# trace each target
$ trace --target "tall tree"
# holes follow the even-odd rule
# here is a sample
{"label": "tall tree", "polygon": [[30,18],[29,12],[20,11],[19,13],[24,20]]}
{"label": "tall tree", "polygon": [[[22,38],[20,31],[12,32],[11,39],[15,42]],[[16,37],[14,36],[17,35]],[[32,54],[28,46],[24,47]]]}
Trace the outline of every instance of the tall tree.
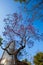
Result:
{"label": "tall tree", "polygon": [[[14,62],[18,63],[18,61],[17,56],[20,55],[21,55],[21,49],[23,52],[23,48],[25,51],[24,47],[25,49],[27,45],[29,48],[33,46],[34,42],[34,40],[38,39],[37,40],[43,39],[43,34],[40,34],[36,31],[38,30],[34,27],[33,23],[34,25],[35,20],[39,19],[40,17],[42,20],[43,14],[41,14],[39,13],[40,9],[40,8],[43,8],[39,6],[42,6],[42,2],[43,4],[42,0],[41,1],[41,2],[38,0],[38,4],[37,2],[34,6],[33,4],[31,9],[30,9],[26,6],[30,5],[27,3],[30,3],[31,1],[28,2],[29,1],[27,0],[27,2],[24,3],[26,5],[22,5],[25,6],[20,8],[23,8],[22,11],[23,11],[24,8],[24,14],[24,15],[21,13],[17,14],[19,13],[8,14],[6,18],[4,20],[5,24],[5,28],[4,35],[8,40],[9,41],[10,40],[11,41],[15,41],[15,45],[16,51],[13,51],[11,54],[7,49],[9,46],[5,48],[1,48],[6,51],[8,51],[6,52],[10,55],[14,55],[15,56],[15,60],[17,60]],[[29,15],[33,15],[31,16],[29,18]],[[23,1],[25,1],[25,0],[21,0]],[[38,8],[38,12],[37,10]],[[20,10],[20,9],[19,8],[19,10]],[[43,9],[41,9],[41,10],[42,10]],[[25,18],[25,16],[26,16],[26,17]],[[17,46],[17,47],[16,48],[16,46]],[[20,1],[20,0],[19,0],[19,1]]]}
{"label": "tall tree", "polygon": [[[10,44],[6,48],[1,47],[2,49],[5,50],[9,55],[14,55],[15,57],[14,58],[15,58],[15,62],[18,65],[19,64],[20,65],[21,63],[20,61],[18,61],[18,58],[17,57],[18,55],[21,55],[21,50],[23,50],[23,49],[25,50],[24,48],[26,48],[27,45],[29,48],[33,46],[34,42],[33,39],[35,40],[35,39],[40,40],[41,39],[41,36],[36,32],[37,30],[35,29],[35,27],[33,26],[33,20],[35,19],[33,18],[35,14],[33,16],[32,19],[33,19],[32,21],[27,21],[27,19],[30,19],[28,18],[26,19],[26,21],[24,19],[22,14],[14,13],[13,15],[7,15],[7,18],[4,19],[4,22],[5,22],[5,28],[4,29],[6,30],[4,31],[4,35],[6,37],[6,39],[10,40],[10,41],[14,41],[15,42],[15,48],[16,50],[13,50],[13,52],[9,52],[9,50],[7,50],[9,48]],[[22,63],[23,64],[25,65],[25,63]],[[16,47],[17,46],[17,47]],[[20,62],[20,63],[19,62]]]}

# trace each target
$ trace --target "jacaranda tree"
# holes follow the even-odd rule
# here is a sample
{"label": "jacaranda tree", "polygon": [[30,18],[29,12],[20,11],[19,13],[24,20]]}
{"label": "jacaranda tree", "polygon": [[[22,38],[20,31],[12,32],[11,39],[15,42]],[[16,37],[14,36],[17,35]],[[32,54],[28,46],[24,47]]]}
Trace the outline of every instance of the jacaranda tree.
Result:
{"label": "jacaranda tree", "polygon": [[[39,33],[35,27],[34,24],[35,20],[38,20],[40,17],[42,20],[42,15],[43,17],[42,12],[40,15],[39,11],[41,10],[37,11],[36,9],[40,9],[41,7],[40,6],[42,5],[42,1],[38,3],[36,7],[36,5],[34,6],[32,7],[34,8],[30,8],[33,10],[28,10],[30,9],[26,6],[24,9],[26,12],[25,11],[23,16],[23,12],[18,13],[8,14],[4,20],[5,24],[4,30],[5,28],[5,30],[3,34],[6,38],[7,39],[9,40],[7,41],[14,41],[15,43],[16,52],[14,49],[12,53],[11,53],[6,49],[10,46],[8,44],[8,47],[4,48],[1,47],[2,49],[6,51],[9,55],[14,55],[15,56],[16,64],[18,64],[17,56],[22,55],[21,52],[22,49],[22,53],[24,49],[25,51],[26,47],[26,46],[30,48],[34,45],[34,41],[39,40],[37,41],[43,40],[43,34],[39,34]],[[33,16],[28,16],[31,14]],[[18,65],[23,65],[21,63]],[[25,52],[24,55],[26,55]],[[24,1],[26,0],[22,0]],[[27,4],[27,3],[26,2],[26,4]],[[17,47],[16,48],[16,46],[17,46]],[[24,65],[25,65],[25,64],[24,63]]]}
{"label": "jacaranda tree", "polygon": [[[33,15],[32,20],[30,21],[30,19],[28,18],[26,20],[24,19],[22,14],[14,13],[13,15],[10,15],[8,13],[7,18],[4,19],[4,22],[5,22],[5,27],[4,27],[5,30],[3,34],[4,34],[4,36],[6,37],[6,39],[8,39],[8,41],[14,41],[15,44],[16,51],[14,49],[12,53],[9,52],[9,50],[6,49],[10,46],[10,44],[6,48],[1,47],[2,49],[5,50],[9,55],[14,55],[15,56],[15,60],[17,65],[22,63],[21,62],[19,63],[19,61],[17,60],[17,54],[18,56],[21,55],[21,50],[23,50],[23,49],[25,50],[24,48],[26,48],[27,45],[30,48],[33,46],[34,43],[34,40],[38,39],[37,40],[40,40],[41,39],[41,35],[38,34],[36,28],[34,27],[34,25],[33,25],[34,22],[33,21],[34,20],[34,16],[35,14]],[[25,63],[23,65],[25,65]],[[33,40],[33,39],[35,39]],[[18,46],[17,45],[18,45]],[[17,47],[16,46],[17,46]],[[25,53],[24,53],[25,54]]]}

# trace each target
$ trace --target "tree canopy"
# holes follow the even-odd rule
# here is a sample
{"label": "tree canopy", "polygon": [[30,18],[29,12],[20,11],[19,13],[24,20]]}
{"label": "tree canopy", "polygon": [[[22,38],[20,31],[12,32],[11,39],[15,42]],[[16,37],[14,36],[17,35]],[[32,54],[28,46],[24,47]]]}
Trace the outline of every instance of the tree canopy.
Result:
{"label": "tree canopy", "polygon": [[[4,31],[3,34],[8,41],[14,41],[15,46],[14,46],[13,52],[10,53],[8,49],[9,48],[10,44],[6,48],[1,47],[3,50],[5,50],[9,55],[14,55],[16,57],[16,60],[17,60],[17,56],[19,56],[22,55],[21,50],[22,50],[22,52],[24,51],[25,52],[24,50],[26,49],[26,45],[28,48],[31,48],[32,46],[34,46],[34,41],[36,41],[36,40],[40,41],[40,40],[43,40],[43,33],[42,34],[39,34],[38,30],[36,28],[34,25],[35,20],[38,20],[40,18],[40,20],[42,20],[43,19],[42,17],[43,17],[43,14],[42,13],[40,14],[40,8],[42,12],[42,8],[43,8],[42,5],[43,4],[43,1],[42,0],[40,1],[38,0],[38,2],[35,5],[32,5],[32,7],[31,8],[28,8],[29,3],[32,2],[29,0],[30,2],[27,1],[26,3],[26,0],[16,0],[17,3],[18,1],[22,3],[22,2],[25,2],[23,6],[20,7],[22,9],[22,13],[21,10],[19,8],[20,12],[18,13],[17,12],[14,12],[13,14],[8,14],[4,20],[5,23],[5,27],[4,28],[5,30]],[[26,54],[24,53],[25,56]],[[23,12],[23,11],[25,11]],[[25,13],[23,14],[23,13]],[[33,2],[33,1],[32,1]],[[23,7],[24,6],[24,7]],[[41,21],[42,22],[42,21]],[[12,50],[12,49],[11,49]]]}
{"label": "tree canopy", "polygon": [[25,62],[29,65],[31,65],[31,62],[27,61],[27,59],[25,59],[21,61]]}
{"label": "tree canopy", "polygon": [[43,52],[41,52],[37,53],[34,57],[34,64],[37,65],[43,65]]}
{"label": "tree canopy", "polygon": [[[43,34],[39,34],[38,30],[36,28],[34,25],[35,20],[38,20],[39,18],[42,19],[43,14],[41,13],[41,14],[39,13],[40,12],[40,6],[42,6],[42,4],[43,3],[42,0],[41,1],[38,1],[38,3],[35,4],[35,5],[33,5],[33,7],[30,9],[27,7],[28,4],[26,3],[26,4],[24,4],[24,6],[26,5],[26,7],[24,9],[26,9],[26,12],[19,12],[19,13],[16,12],[12,14],[8,14],[4,20],[5,23],[5,27],[4,28],[5,30],[3,34],[6,37],[6,39],[8,39],[8,41],[15,41],[15,46],[17,50],[18,47],[21,47],[19,49],[23,49],[26,48],[26,44],[28,48],[31,48],[34,45],[34,41],[38,40],[39,41],[43,39]],[[38,9],[39,11],[35,10]],[[42,8],[41,8],[41,11],[42,11]],[[20,51],[19,53],[21,55]],[[25,14],[23,15],[23,13]],[[21,11],[21,10],[19,9]],[[30,16],[30,15],[32,15]],[[21,8],[22,8],[22,7]],[[23,9],[22,10],[23,10]],[[27,14],[28,13],[28,14]],[[42,21],[41,21],[42,22]],[[16,46],[17,46],[17,47]],[[6,50],[6,49],[5,50]],[[21,51],[21,50],[20,50]],[[8,51],[7,51],[8,52]],[[13,53],[12,54],[13,54]]]}
{"label": "tree canopy", "polygon": [[19,1],[20,3],[25,2],[27,1],[25,0],[13,0],[17,2]]}

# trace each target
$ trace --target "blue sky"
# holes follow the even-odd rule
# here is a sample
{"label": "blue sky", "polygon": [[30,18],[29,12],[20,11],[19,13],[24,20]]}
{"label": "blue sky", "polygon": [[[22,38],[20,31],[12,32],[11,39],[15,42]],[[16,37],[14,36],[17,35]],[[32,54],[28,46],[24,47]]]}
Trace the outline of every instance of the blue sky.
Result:
{"label": "blue sky", "polygon": [[[4,22],[3,21],[5,17],[7,14],[11,14],[18,11],[16,8],[17,7],[17,3],[16,5],[13,0],[0,0],[0,34],[3,38],[3,34],[4,28],[3,29],[4,25]],[[3,51],[1,49],[0,54],[0,58],[2,54],[1,52]]]}
{"label": "blue sky", "polygon": [[[3,33],[2,33],[4,30],[4,26],[3,19],[5,18],[7,14],[11,14],[15,12],[19,12],[18,8],[19,4],[20,3],[16,3],[12,0],[0,0],[0,34],[3,38]],[[34,45],[30,50],[29,48],[29,55],[30,53],[33,57],[34,54],[36,54],[36,52],[41,51],[43,52],[43,41],[38,42],[37,40]],[[40,21],[42,20],[36,20],[34,24],[34,25],[38,30],[39,28],[39,32],[42,33],[43,33],[43,22]],[[2,54],[1,52],[2,52],[0,48],[0,58]],[[30,7],[29,8],[33,5],[30,3],[29,5]],[[34,3],[35,3],[35,2],[34,1]],[[31,4],[31,5],[30,6],[30,4]],[[43,13],[43,12],[42,11],[42,13]]]}

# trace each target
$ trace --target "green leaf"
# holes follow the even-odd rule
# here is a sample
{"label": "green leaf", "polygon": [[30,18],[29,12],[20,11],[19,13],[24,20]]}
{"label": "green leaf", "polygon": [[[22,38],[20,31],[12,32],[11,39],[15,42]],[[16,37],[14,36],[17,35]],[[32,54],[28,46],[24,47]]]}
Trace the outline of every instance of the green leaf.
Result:
{"label": "green leaf", "polygon": [[2,40],[3,40],[0,36],[0,47],[2,44]]}
{"label": "green leaf", "polygon": [[34,61],[33,61],[35,65],[43,65],[43,52],[41,52],[37,53],[34,57]]}
{"label": "green leaf", "polygon": [[17,2],[19,1],[20,3],[25,2],[27,1],[25,0],[13,0]]}

